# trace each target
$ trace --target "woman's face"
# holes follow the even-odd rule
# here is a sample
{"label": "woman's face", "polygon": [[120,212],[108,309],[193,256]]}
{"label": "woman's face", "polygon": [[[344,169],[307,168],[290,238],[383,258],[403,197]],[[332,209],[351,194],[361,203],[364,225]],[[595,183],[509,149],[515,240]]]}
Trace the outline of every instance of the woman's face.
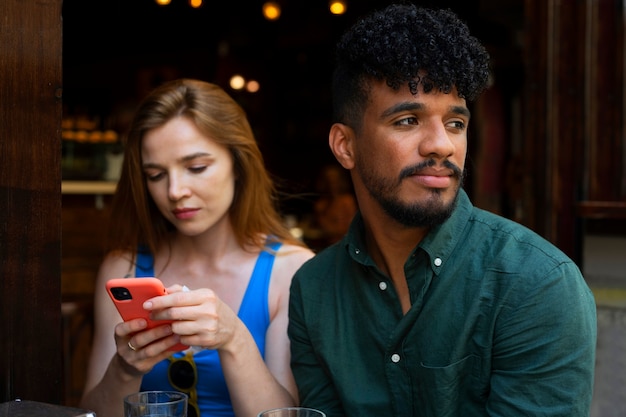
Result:
{"label": "woman's face", "polygon": [[149,131],[144,136],[141,149],[143,169],[146,176],[148,190],[161,213],[180,233],[190,236],[196,236],[210,230],[217,224],[228,220],[228,212],[233,200],[235,188],[235,182],[232,156],[227,148],[217,143],[210,137],[203,134],[188,117],[176,117],[162,126]]}

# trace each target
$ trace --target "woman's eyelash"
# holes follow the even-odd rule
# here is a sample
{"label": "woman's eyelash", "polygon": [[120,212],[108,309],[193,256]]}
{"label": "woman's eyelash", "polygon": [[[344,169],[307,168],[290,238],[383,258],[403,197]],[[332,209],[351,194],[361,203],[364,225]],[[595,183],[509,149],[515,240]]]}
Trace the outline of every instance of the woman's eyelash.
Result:
{"label": "woman's eyelash", "polygon": [[[154,173],[145,172],[145,174],[146,178],[150,181],[157,181],[164,177],[166,173],[162,172]],[[205,165],[195,165],[187,168],[190,172],[195,173],[200,173],[204,172],[207,168],[209,166]]]}
{"label": "woman's eyelash", "polygon": [[163,174],[161,173],[154,174],[150,174],[146,173],[146,176],[149,181],[156,181],[162,178]]}

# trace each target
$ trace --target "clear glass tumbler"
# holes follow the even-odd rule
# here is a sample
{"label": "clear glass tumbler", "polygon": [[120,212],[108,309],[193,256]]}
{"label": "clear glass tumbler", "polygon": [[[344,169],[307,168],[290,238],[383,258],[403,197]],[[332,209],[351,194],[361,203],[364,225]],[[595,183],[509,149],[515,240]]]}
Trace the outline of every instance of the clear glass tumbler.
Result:
{"label": "clear glass tumbler", "polygon": [[176,391],[147,391],[131,394],[124,398],[124,417],[187,417],[187,404],[188,398],[186,394]]}
{"label": "clear glass tumbler", "polygon": [[286,407],[284,408],[280,408],[269,410],[264,411],[259,413],[257,417],[326,417],[325,413],[321,411],[315,409],[302,407]]}

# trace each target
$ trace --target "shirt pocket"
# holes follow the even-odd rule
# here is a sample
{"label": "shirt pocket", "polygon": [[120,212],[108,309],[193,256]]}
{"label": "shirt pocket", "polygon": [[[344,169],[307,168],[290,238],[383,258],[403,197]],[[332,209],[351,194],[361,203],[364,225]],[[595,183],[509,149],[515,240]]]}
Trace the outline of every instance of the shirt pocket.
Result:
{"label": "shirt pocket", "polygon": [[417,396],[420,409],[416,411],[422,415],[444,417],[456,417],[460,416],[469,417],[473,415],[481,415],[479,410],[483,408],[486,395],[482,395],[483,387],[480,381],[480,371],[481,357],[471,354],[453,363],[445,365],[434,365],[421,363],[418,371],[417,390]]}

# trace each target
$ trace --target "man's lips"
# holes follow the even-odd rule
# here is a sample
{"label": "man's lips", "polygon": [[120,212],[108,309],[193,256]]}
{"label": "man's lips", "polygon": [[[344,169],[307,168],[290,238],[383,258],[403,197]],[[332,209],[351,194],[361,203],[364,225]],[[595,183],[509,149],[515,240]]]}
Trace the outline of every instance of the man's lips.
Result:
{"label": "man's lips", "polygon": [[411,177],[412,179],[426,187],[431,188],[448,188],[452,183],[452,176],[443,176],[421,175],[416,175]]}
{"label": "man's lips", "polygon": [[200,209],[192,208],[180,208],[172,210],[172,212],[177,219],[182,219],[180,220],[188,219],[194,216],[199,210]]}
{"label": "man's lips", "polygon": [[430,168],[420,170],[412,174],[410,178],[426,187],[433,188],[446,188],[451,186],[453,180],[456,176],[454,172],[448,169],[437,170]]}

